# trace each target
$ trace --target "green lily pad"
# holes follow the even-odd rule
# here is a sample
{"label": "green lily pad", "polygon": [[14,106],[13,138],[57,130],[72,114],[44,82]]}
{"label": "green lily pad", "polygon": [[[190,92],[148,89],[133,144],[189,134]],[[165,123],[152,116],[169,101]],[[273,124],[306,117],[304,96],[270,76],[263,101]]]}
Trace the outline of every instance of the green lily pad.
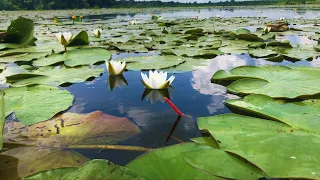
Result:
{"label": "green lily pad", "polygon": [[133,56],[135,57],[120,58],[116,60],[119,61],[123,62],[123,61],[127,62],[127,69],[130,70],[147,70],[160,69],[164,69],[179,65],[180,64],[185,62],[188,58],[173,56]]}
{"label": "green lily pad", "polygon": [[10,55],[10,56],[6,54],[5,55],[1,55],[0,60],[0,62],[14,62],[27,61],[31,61],[31,60],[46,56],[47,54],[48,56],[48,53],[42,52],[35,52],[33,53],[17,53],[17,55]]}
{"label": "green lily pad", "polygon": [[0,150],[2,149],[3,143],[3,133],[4,125],[6,120],[5,117],[6,117],[5,114],[5,107],[4,96],[5,94],[2,90],[0,93],[1,98],[0,101],[0,110],[1,114],[0,125]]}
{"label": "green lily pad", "polygon": [[78,34],[77,35],[77,36],[72,39],[72,41],[67,45],[70,46],[77,46],[88,45],[90,43],[88,33],[86,31],[82,31]]}
{"label": "green lily pad", "polygon": [[72,179],[83,180],[94,179],[113,180],[115,179],[120,180],[142,180],[142,178],[139,178],[136,174],[132,173],[129,169],[114,164],[106,160],[99,159],[95,159],[86,163],[80,167],[66,168],[62,168],[45,171],[34,174],[24,178],[24,180],[40,180],[47,179],[45,180],[68,179]]}
{"label": "green lily pad", "polygon": [[274,56],[278,54],[278,53],[269,49],[263,49],[259,48],[261,49],[250,49],[248,52],[251,56],[256,57],[262,58],[267,57]]}
{"label": "green lily pad", "polygon": [[[19,160],[18,167],[16,168],[20,177],[28,176],[37,172],[64,167],[74,167],[79,166],[88,161],[88,159],[82,155],[69,149],[84,148],[92,147],[90,145],[99,145],[114,144],[118,142],[140,133],[140,129],[132,122],[126,118],[121,118],[105,114],[99,111],[88,114],[81,114],[69,113],[61,114],[50,120],[27,126],[18,122],[11,122],[6,124],[7,133],[4,136],[4,143],[9,145],[13,143],[28,147],[13,148],[0,154],[3,155],[7,155],[15,157]],[[10,171],[5,171],[11,167],[5,166],[0,171],[3,172],[10,173]]]}
{"label": "green lily pad", "polygon": [[174,145],[166,148],[161,148],[150,152],[144,155],[139,157],[128,164],[125,167],[136,173],[141,177],[147,179],[151,179],[155,180],[162,179],[173,179],[177,180],[190,179],[210,179],[215,180],[220,178],[207,174],[206,174],[191,166],[185,161],[183,157],[183,153],[186,153],[203,149],[212,148],[207,146],[203,146],[193,143],[185,143],[183,144]]}
{"label": "green lily pad", "polygon": [[212,81],[216,82],[221,81],[235,81],[227,86],[227,90],[233,93],[246,94],[261,94],[269,96],[275,98],[289,98],[291,99],[301,97],[305,97],[315,95],[320,93],[320,71],[318,68],[306,67],[297,67],[293,68],[282,66],[265,66],[261,67],[249,66],[244,66],[235,68],[228,72],[221,70],[216,72],[212,77]]}
{"label": "green lily pad", "polygon": [[319,124],[320,118],[319,114],[320,112],[320,100],[318,99],[307,100],[299,102],[286,102],[282,100],[275,100],[270,97],[262,95],[249,95],[242,99],[238,100],[226,100],[226,104],[234,108],[239,109],[243,111],[252,113],[257,114],[266,118],[282,122],[296,129],[300,129],[306,131],[317,133],[320,133],[320,122]]}
{"label": "green lily pad", "polygon": [[215,49],[206,49],[191,47],[184,47],[182,48],[167,50],[166,51],[167,54],[169,50],[170,51],[174,54],[178,56],[196,57],[197,58],[213,58],[219,55],[221,55],[224,53],[220,51]]}
{"label": "green lily pad", "polygon": [[253,166],[244,162],[244,161],[225,152],[211,147],[193,143],[183,143],[185,144],[180,144],[158,149],[139,157],[125,166],[140,176],[146,179],[222,179],[220,178],[241,179],[257,179],[263,176],[260,170]]}
{"label": "green lily pad", "polygon": [[309,47],[311,48],[294,48],[288,49],[282,54],[286,57],[284,58],[295,60],[312,60],[312,59],[317,57],[320,56],[320,52],[315,51],[313,47]]}
{"label": "green lily pad", "polygon": [[55,68],[50,66],[45,66],[47,67],[42,67],[36,70],[31,71],[28,73],[39,76],[35,77],[28,78],[12,83],[12,86],[22,86],[36,84],[41,84],[45,85],[58,86],[67,83],[78,83],[83,82],[92,77],[99,77],[104,71],[105,70],[101,68],[87,67],[89,66],[71,68],[63,67],[59,68]]}
{"label": "green lily pad", "polygon": [[73,67],[83,65],[89,65],[104,61],[109,60],[111,56],[110,52],[104,49],[100,48],[83,48],[79,49],[73,50],[68,51],[63,54],[54,54],[44,57],[42,57],[32,62],[36,66],[47,66],[55,64],[62,62],[64,62],[66,66]]}
{"label": "green lily pad", "polygon": [[34,39],[33,35],[34,31],[34,24],[33,20],[28,19],[21,17],[19,17],[19,18],[13,21],[12,22],[8,28],[6,34],[5,39],[4,37],[4,42],[8,43],[12,43],[24,45],[31,45],[34,43]]}
{"label": "green lily pad", "polygon": [[9,88],[4,90],[6,94],[5,101],[6,106],[5,107],[5,112],[6,116],[14,112],[18,120],[26,124],[31,124],[47,120],[53,117],[57,113],[65,110],[71,106],[73,102],[73,96],[69,92],[65,90],[61,90],[57,87],[43,86],[34,86],[30,87]]}
{"label": "green lily pad", "polygon": [[209,131],[214,138],[219,142],[219,147],[223,150],[237,155],[247,160],[259,168],[272,178],[282,178],[319,179],[320,169],[318,165],[320,158],[318,151],[320,147],[320,135],[316,133],[296,130],[289,126],[279,122],[233,114],[226,114],[216,116],[199,118],[198,123],[200,130]]}

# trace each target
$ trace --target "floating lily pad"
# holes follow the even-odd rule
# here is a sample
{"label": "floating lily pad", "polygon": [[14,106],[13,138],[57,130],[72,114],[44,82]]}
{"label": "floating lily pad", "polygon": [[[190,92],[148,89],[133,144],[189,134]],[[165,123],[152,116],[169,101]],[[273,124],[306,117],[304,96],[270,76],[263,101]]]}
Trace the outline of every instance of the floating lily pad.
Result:
{"label": "floating lily pad", "polygon": [[227,90],[234,93],[247,94],[261,94],[269,96],[275,98],[292,98],[311,96],[320,93],[320,71],[318,68],[306,67],[299,67],[291,68],[283,66],[265,66],[261,67],[249,66],[244,66],[235,68],[228,72],[221,70],[216,72],[212,77],[212,81],[236,81],[227,86]]}
{"label": "floating lily pad", "polygon": [[191,152],[193,151],[200,150],[203,148],[210,148],[212,147],[198,145],[193,143],[185,143],[183,144],[176,145],[165,148],[161,148],[143,155],[132,161],[124,167],[126,167],[136,173],[141,177],[148,179],[152,179],[156,180],[161,179],[173,179],[177,180],[190,179],[211,179],[215,180],[220,178],[210,175],[206,174],[189,165],[183,158],[183,153]]}
{"label": "floating lily pad", "polygon": [[142,178],[139,178],[136,174],[132,173],[129,169],[114,164],[106,160],[98,159],[86,163],[80,167],[76,168],[77,167],[69,168],[62,168],[56,169],[40,172],[24,178],[24,180],[40,180],[47,179],[45,180],[67,179],[72,179],[83,180],[94,179],[115,180],[113,179],[122,180],[142,180]]}
{"label": "floating lily pad", "polygon": [[[81,165],[88,160],[87,158],[78,153],[69,149],[90,147],[90,145],[95,145],[100,144],[104,145],[109,144],[113,144],[140,133],[139,128],[132,122],[126,118],[121,118],[109,115],[108,115],[98,111],[88,114],[83,114],[67,113],[56,116],[54,119],[27,126],[24,125],[18,122],[11,122],[6,124],[7,133],[4,136],[4,144],[19,144],[23,146],[28,146],[8,150],[0,154],[16,157],[19,160],[18,167],[16,168],[20,177],[28,176],[37,172],[64,167],[73,167]],[[2,167],[1,166],[0,172],[5,172],[10,174],[11,171],[7,171],[10,167],[6,166]],[[78,147],[82,145],[83,147]]]}
{"label": "floating lily pad", "polygon": [[227,105],[237,109],[255,114],[274,120],[279,121],[288,125],[294,128],[316,133],[320,133],[320,115],[319,117],[320,111],[320,100],[318,99],[307,100],[299,102],[286,102],[282,100],[275,100],[267,96],[261,95],[249,95],[242,99],[238,100],[226,100]]}
{"label": "floating lily pad", "polygon": [[[248,179],[257,179],[263,176],[260,170],[249,164],[247,164],[242,160],[237,158],[219,149],[215,149],[209,146],[205,146],[194,143],[185,143],[183,144],[175,145],[164,148],[161,148],[139,157],[125,166],[140,176],[146,179],[219,179],[223,178],[238,179],[244,179],[245,176]],[[214,157],[214,160],[210,159]]]}
{"label": "floating lily pad", "polygon": [[261,49],[250,49],[248,53],[252,56],[255,57],[259,57],[261,58],[273,56],[277,55],[278,53],[269,49],[263,49],[259,48]]}
{"label": "floating lily pad", "polygon": [[315,51],[313,47],[309,47],[311,48],[295,48],[287,49],[283,55],[288,59],[299,60],[312,60],[312,59],[317,57],[320,56],[320,52]]}
{"label": "floating lily pad", "polygon": [[180,64],[185,62],[188,58],[173,56],[133,56],[135,57],[121,58],[116,60],[120,61],[124,61],[128,63],[127,65],[127,69],[130,70],[146,70],[161,69],[165,69],[171,67],[176,66]]}
{"label": "floating lily pad", "polygon": [[223,150],[233,153],[249,161],[265,172],[270,178],[286,178],[315,179],[319,178],[320,168],[318,164],[320,157],[318,150],[320,147],[320,134],[304,131],[300,131],[282,123],[274,121],[233,114],[225,114],[217,116],[199,118],[198,125],[201,130],[209,131],[214,138],[219,142],[219,147]]}
{"label": "floating lily pad", "polygon": [[99,77],[104,71],[104,69],[100,68],[89,67],[85,66],[84,67],[66,68],[68,67],[55,68],[50,66],[46,66],[33,71],[30,71],[30,73],[36,75],[40,75],[40,76],[28,78],[12,83],[13,86],[22,86],[36,84],[41,84],[55,86],[61,85],[65,83],[78,83],[83,82],[92,77]]}
{"label": "floating lily pad", "polygon": [[43,86],[34,86],[30,87],[9,88],[4,90],[6,94],[5,99],[5,114],[8,115],[13,112],[14,112],[18,120],[26,124],[31,124],[47,120],[53,117],[57,113],[65,110],[71,106],[73,102],[73,96],[69,92],[65,90],[61,90],[57,87]]}
{"label": "floating lily pad", "polygon": [[6,94],[2,91],[0,91],[0,114],[1,112],[0,116],[1,114],[0,121],[0,150],[2,149],[3,143],[3,132],[5,121],[6,120],[5,117],[5,107],[4,96]]}
{"label": "floating lily pad", "polygon": [[72,67],[83,65],[89,65],[104,61],[109,60],[111,56],[110,52],[104,49],[100,48],[80,48],[82,49],[70,50],[63,54],[53,54],[46,57],[42,57],[34,61],[33,64],[36,66],[46,66],[56,64],[62,62],[64,62],[67,66]]}
{"label": "floating lily pad", "polygon": [[0,62],[14,62],[27,61],[31,61],[31,60],[46,56],[49,53],[41,52],[36,52],[34,53],[17,53],[17,55],[2,55],[0,58]]}

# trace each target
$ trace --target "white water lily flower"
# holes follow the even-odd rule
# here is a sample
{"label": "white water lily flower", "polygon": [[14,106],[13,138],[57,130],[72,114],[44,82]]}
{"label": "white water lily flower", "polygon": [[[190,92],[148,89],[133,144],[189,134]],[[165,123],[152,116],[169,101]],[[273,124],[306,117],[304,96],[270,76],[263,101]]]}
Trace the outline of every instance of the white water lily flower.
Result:
{"label": "white water lily flower", "polygon": [[167,89],[171,84],[175,78],[175,76],[171,76],[167,81],[167,72],[165,72],[165,73],[161,71],[159,72],[155,70],[153,73],[150,69],[149,73],[149,77],[147,77],[147,75],[141,72],[142,79],[142,83],[144,84],[147,89]]}
{"label": "white water lily flower", "polygon": [[138,21],[137,20],[133,20],[129,22],[131,23],[129,24],[134,25],[138,24]]}
{"label": "white water lily flower", "polygon": [[60,32],[56,34],[55,35],[60,44],[63,44],[61,45],[66,46],[71,42],[73,35],[71,32],[66,32],[62,33]]}
{"label": "white water lily flower", "polygon": [[279,20],[282,21],[286,19],[284,17],[280,17]]}
{"label": "white water lily flower", "polygon": [[112,61],[107,62],[107,67],[109,74],[109,75],[113,76],[122,74],[124,71],[126,67],[126,62],[115,61],[111,60]]}
{"label": "white water lily flower", "polygon": [[221,18],[221,15],[217,15],[214,17],[218,18]]}
{"label": "white water lily flower", "polygon": [[266,34],[270,32],[271,31],[271,27],[266,27],[265,26],[264,31]]}
{"label": "white water lily flower", "polygon": [[96,29],[91,32],[93,33],[95,37],[100,37],[102,32],[102,29]]}

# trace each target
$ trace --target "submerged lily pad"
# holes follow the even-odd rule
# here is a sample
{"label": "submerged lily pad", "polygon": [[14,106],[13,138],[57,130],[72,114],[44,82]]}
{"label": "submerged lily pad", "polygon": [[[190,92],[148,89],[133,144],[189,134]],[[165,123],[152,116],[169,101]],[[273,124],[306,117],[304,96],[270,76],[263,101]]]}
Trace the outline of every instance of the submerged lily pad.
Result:
{"label": "submerged lily pad", "polygon": [[104,69],[100,68],[86,67],[88,66],[73,68],[61,67],[60,69],[49,66],[47,66],[28,72],[35,75],[40,75],[40,76],[28,78],[12,83],[13,86],[22,86],[36,84],[41,84],[54,86],[58,86],[67,83],[78,83],[83,82],[92,77],[99,77],[104,71]]}
{"label": "submerged lily pad", "polygon": [[247,94],[261,94],[269,96],[275,98],[293,98],[311,96],[320,93],[320,71],[318,68],[306,67],[296,67],[292,68],[283,66],[265,66],[261,67],[249,66],[244,66],[235,68],[228,72],[221,70],[216,72],[212,77],[212,81],[236,81],[227,86],[227,90],[234,93]]}
{"label": "submerged lily pad", "polygon": [[83,65],[89,65],[104,61],[109,60],[111,56],[110,52],[102,48],[82,48],[80,49],[72,50],[68,51],[63,54],[54,54],[44,57],[42,57],[34,61],[33,64],[36,66],[46,66],[56,64],[62,62],[66,65],[70,67],[73,67]]}
{"label": "submerged lily pad", "polygon": [[62,168],[45,171],[34,174],[24,178],[24,180],[40,180],[47,179],[45,180],[66,179],[72,179],[83,180],[94,179],[113,180],[117,179],[118,180],[143,180],[134,173],[132,173],[129,169],[114,164],[106,160],[99,159],[95,159],[86,163],[80,167],[66,168]]}
{"label": "submerged lily pad", "polygon": [[319,179],[320,169],[318,165],[320,158],[318,151],[320,147],[320,134],[304,131],[300,131],[282,123],[273,121],[234,114],[225,114],[216,116],[199,118],[198,125],[201,130],[209,131],[214,138],[219,142],[219,147],[223,150],[233,153],[249,161],[265,172],[270,178],[284,178]]}
{"label": "submerged lily pad", "polygon": [[[20,177],[28,176],[37,172],[64,167],[72,167],[81,165],[88,160],[88,159],[80,154],[68,149],[81,148],[86,148],[92,145],[107,144],[113,144],[140,133],[140,129],[132,122],[126,118],[121,118],[105,114],[99,111],[88,114],[83,114],[67,113],[56,116],[54,119],[27,126],[24,125],[18,122],[11,122],[6,124],[7,133],[4,136],[4,144],[19,144],[23,146],[31,146],[29,147],[22,147],[8,150],[0,154],[3,155],[8,155],[19,159],[19,161],[17,169]],[[0,171],[3,172],[10,167],[5,166]],[[10,170],[5,172],[10,174]]]}
{"label": "submerged lily pad", "polygon": [[73,102],[73,96],[69,92],[65,90],[61,90],[57,87],[45,86],[40,86],[22,87],[5,89],[4,92],[6,93],[5,100],[5,114],[8,115],[14,112],[17,119],[25,124],[32,124],[50,119],[57,113],[65,110],[71,106]]}
{"label": "submerged lily pad", "polygon": [[173,56],[133,56],[135,57],[121,58],[116,60],[122,62],[124,61],[128,63],[127,65],[127,69],[130,70],[149,70],[160,69],[164,69],[179,65],[180,64],[185,62],[188,58]]}

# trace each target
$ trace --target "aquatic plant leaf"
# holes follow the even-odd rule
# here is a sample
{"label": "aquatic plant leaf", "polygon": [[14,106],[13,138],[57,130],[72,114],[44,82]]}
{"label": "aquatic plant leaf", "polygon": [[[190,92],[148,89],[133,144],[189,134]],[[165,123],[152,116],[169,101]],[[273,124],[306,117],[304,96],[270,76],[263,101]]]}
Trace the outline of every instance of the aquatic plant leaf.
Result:
{"label": "aquatic plant leaf", "polygon": [[273,56],[277,55],[278,53],[269,49],[263,49],[259,48],[261,49],[251,49],[248,51],[248,55],[249,54],[254,57],[258,57],[261,58]]}
{"label": "aquatic plant leaf", "polygon": [[140,176],[146,179],[216,179],[231,178],[244,179],[245,176],[248,179],[256,179],[263,176],[260,170],[249,164],[247,164],[242,160],[237,158],[219,149],[215,149],[209,146],[206,146],[195,143],[185,143],[158,149],[147,153],[130,162],[130,163],[125,166]]}
{"label": "aquatic plant leaf", "polygon": [[3,145],[3,135],[4,125],[6,120],[5,111],[5,104],[4,99],[5,93],[2,91],[0,91],[0,114],[1,112],[0,117],[0,150],[2,149]]}
{"label": "aquatic plant leaf", "polygon": [[104,69],[100,68],[93,68],[87,66],[81,67],[69,68],[65,67],[61,67],[60,69],[49,66],[45,66],[47,67],[42,67],[36,70],[30,71],[31,74],[40,75],[42,76],[33,77],[21,80],[11,84],[13,85],[11,86],[22,86],[36,84],[41,84],[45,85],[58,86],[67,83],[77,83],[84,82],[88,79],[92,77],[99,77],[104,71]]}
{"label": "aquatic plant leaf", "polygon": [[13,148],[1,153],[0,158],[1,159],[7,156],[15,158],[12,160],[9,159],[5,162],[8,164],[13,164],[15,159],[19,160],[18,161],[15,166],[10,168],[5,166],[0,168],[0,172],[3,171],[3,172],[0,176],[1,179],[6,179],[10,177],[17,177],[18,180],[24,177],[35,173],[41,171],[59,168],[64,167],[76,167],[81,165],[90,160],[89,159],[73,150],[66,150],[55,148],[28,147],[20,147],[18,148]]}
{"label": "aquatic plant leaf", "polygon": [[228,72],[222,70],[218,71],[213,75],[212,80],[213,82],[224,81],[235,81],[227,86],[227,90],[233,93],[248,94],[261,94],[269,96],[275,98],[289,98],[291,99],[301,97],[305,97],[315,95],[320,93],[320,71],[318,68],[306,67],[291,67],[293,68],[282,66],[264,66],[260,67],[252,66],[244,66],[235,68]]}
{"label": "aquatic plant leaf", "polygon": [[55,64],[62,62],[66,65],[70,67],[73,67],[83,65],[89,65],[104,61],[109,60],[111,56],[110,52],[102,48],[83,48],[79,49],[73,50],[68,51],[63,54],[54,54],[44,57],[42,57],[32,62],[36,66],[47,66]]}
{"label": "aquatic plant leaf", "polygon": [[1,55],[0,58],[0,62],[14,62],[27,61],[31,61],[31,60],[46,56],[47,54],[48,56],[48,53],[42,52],[36,52],[34,53],[17,53],[17,55],[9,55],[11,56]]}
{"label": "aquatic plant leaf", "polygon": [[90,43],[88,33],[86,31],[82,31],[76,35],[68,45],[69,46],[77,46],[88,45]]}
{"label": "aquatic plant leaf", "polygon": [[183,153],[186,153],[203,149],[207,149],[212,147],[207,146],[203,146],[193,143],[185,143],[157,149],[141,156],[127,164],[125,167],[136,173],[141,177],[147,179],[155,179],[153,180],[168,179],[182,180],[185,179],[211,179],[215,180],[220,178],[202,172],[191,166],[184,160]]}
{"label": "aquatic plant leaf", "polygon": [[180,64],[185,62],[187,59],[188,58],[173,56],[133,56],[135,57],[121,58],[117,59],[117,61],[119,61],[123,62],[123,61],[127,62],[127,69],[130,70],[146,70],[161,69],[165,69],[171,67],[176,66]]}
{"label": "aquatic plant leaf", "polygon": [[19,121],[23,122],[25,124],[32,124],[50,119],[56,114],[60,112],[65,110],[71,106],[73,102],[73,97],[68,91],[64,90],[60,90],[59,88],[55,87],[39,85],[39,86],[24,87],[12,88],[8,88],[3,91],[6,93],[5,100],[5,112],[6,116],[13,112]]}
{"label": "aquatic plant leaf", "polygon": [[320,134],[304,131],[300,131],[280,122],[273,121],[234,114],[224,114],[222,115],[207,117],[202,117],[198,119],[198,123],[200,130],[207,131],[219,142],[219,147],[223,150],[237,155],[247,160],[259,168],[271,178],[284,178],[317,179],[319,178],[320,168],[318,164],[320,157],[318,150],[320,147]]}
{"label": "aquatic plant leaf", "polygon": [[135,173],[132,172],[128,169],[124,167],[116,165],[106,160],[99,159],[95,159],[88,162],[77,168],[76,167],[72,168],[62,168],[45,171],[34,174],[24,178],[24,180],[40,180],[44,179],[48,180],[65,179],[72,179],[83,180],[94,179],[115,180],[113,179],[122,180],[144,180],[138,177]]}
{"label": "aquatic plant leaf", "polygon": [[282,122],[292,127],[293,128],[315,133],[320,133],[320,99],[313,99],[302,101],[292,102],[288,102],[281,100],[274,100],[273,98],[263,95],[249,95],[242,99],[228,100],[226,101],[227,105],[233,108],[238,109],[242,111],[248,112],[270,119]]}
{"label": "aquatic plant leaf", "polygon": [[[10,122],[5,124],[6,132],[4,135],[4,144],[18,144],[21,146],[26,146],[5,151],[0,155],[9,155],[19,159],[18,168],[19,177],[23,177],[40,171],[53,169],[63,167],[72,167],[81,165],[89,159],[69,149],[77,148],[75,146],[83,145],[86,147],[90,147],[90,145],[107,144],[113,144],[140,133],[140,129],[132,122],[126,118],[121,118],[105,114],[99,111],[98,111],[87,114],[64,113],[56,116],[51,120],[46,121],[31,125],[25,125],[19,122]],[[5,166],[4,168],[10,168]]]}
{"label": "aquatic plant leaf", "polygon": [[6,35],[4,39],[4,42],[8,43],[12,43],[24,45],[31,45],[34,43],[34,39],[33,35],[34,31],[34,24],[33,20],[24,18],[23,17],[19,17],[19,18],[11,22],[11,23],[7,30]]}
{"label": "aquatic plant leaf", "polygon": [[31,145],[41,147],[48,147],[65,148],[69,146],[76,145],[105,144],[112,144],[118,141],[120,141],[140,133],[140,129],[132,122],[126,118],[121,118],[105,114],[99,111],[97,111],[87,114],[64,113],[56,116],[51,120],[27,126],[17,122],[6,123],[6,127],[8,132],[5,136],[4,140],[8,142],[16,142],[20,144]]}
{"label": "aquatic plant leaf", "polygon": [[282,54],[284,55],[286,59],[298,61],[301,60],[312,60],[312,59],[317,57],[320,56],[320,52],[314,51],[316,50],[312,47],[308,48],[293,48],[285,50],[286,51]]}

